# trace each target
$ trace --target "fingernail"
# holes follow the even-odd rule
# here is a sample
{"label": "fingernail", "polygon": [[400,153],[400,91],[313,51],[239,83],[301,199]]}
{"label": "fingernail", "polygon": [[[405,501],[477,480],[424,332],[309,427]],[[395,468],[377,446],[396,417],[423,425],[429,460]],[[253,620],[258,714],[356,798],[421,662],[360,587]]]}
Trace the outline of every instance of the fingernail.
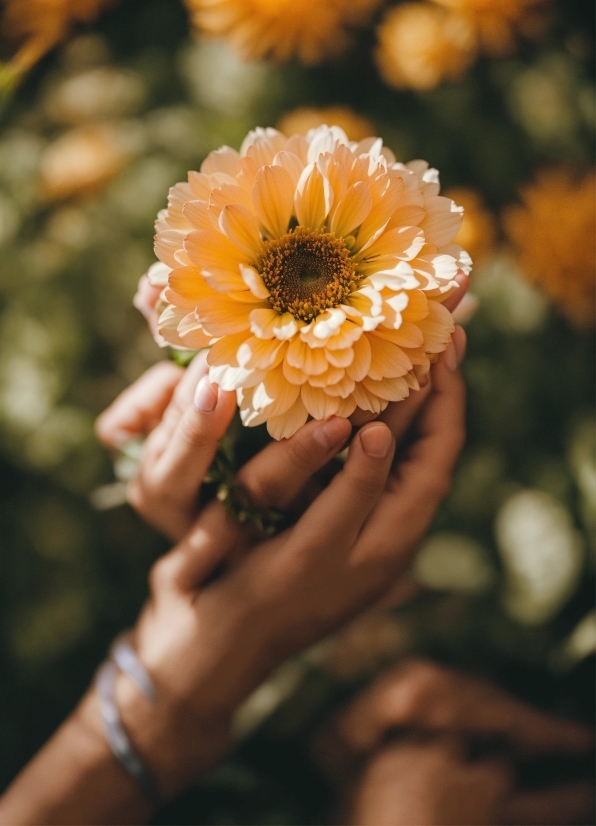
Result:
{"label": "fingernail", "polygon": [[456,350],[457,359],[457,363],[460,364],[465,355],[467,343],[466,333],[462,327],[458,325],[455,329],[452,340]]}
{"label": "fingernail", "polygon": [[383,425],[377,425],[366,428],[360,432],[360,440],[363,448],[366,454],[371,457],[381,459],[387,456],[391,448],[392,442],[392,437],[391,433],[387,427]]}
{"label": "fingernail", "polygon": [[457,354],[453,340],[445,351],[443,356],[443,360],[448,369],[454,373],[457,368],[458,362]]}
{"label": "fingernail", "polygon": [[204,375],[199,381],[194,396],[194,404],[197,409],[202,412],[208,413],[213,411],[217,405],[218,397],[218,386],[210,383],[208,375]]}
{"label": "fingernail", "polygon": [[313,438],[328,451],[342,444],[348,437],[351,429],[348,425],[347,420],[340,417],[334,416],[329,419],[322,422],[320,424],[313,433]]}

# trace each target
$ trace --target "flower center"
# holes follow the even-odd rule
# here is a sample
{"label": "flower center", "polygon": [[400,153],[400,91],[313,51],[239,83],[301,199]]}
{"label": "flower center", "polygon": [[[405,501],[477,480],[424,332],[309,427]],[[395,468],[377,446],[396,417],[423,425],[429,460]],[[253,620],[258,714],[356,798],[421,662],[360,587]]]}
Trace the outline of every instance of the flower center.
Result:
{"label": "flower center", "polygon": [[270,294],[271,306],[280,313],[290,312],[294,317],[309,322],[325,310],[340,305],[357,287],[358,279],[347,247],[343,240],[330,233],[319,233],[302,227],[298,227],[277,239],[265,242],[262,253],[256,265]]}

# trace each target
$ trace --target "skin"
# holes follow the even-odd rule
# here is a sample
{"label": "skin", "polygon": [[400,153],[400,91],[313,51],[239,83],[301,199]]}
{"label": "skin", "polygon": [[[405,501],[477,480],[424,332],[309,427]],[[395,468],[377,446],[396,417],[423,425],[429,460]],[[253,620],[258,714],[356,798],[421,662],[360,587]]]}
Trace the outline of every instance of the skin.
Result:
{"label": "skin", "polygon": [[[412,660],[383,675],[353,700],[319,735],[313,751],[320,766],[337,790],[342,803],[340,822],[370,826],[436,826],[478,824],[576,824],[592,822],[594,793],[593,783],[580,780],[538,790],[522,789],[515,780],[515,767],[521,762],[553,755],[562,760],[588,753],[594,744],[591,731],[575,723],[543,713],[484,680],[423,660]],[[469,758],[472,744],[485,743],[484,756]]]}
{"label": "skin", "polygon": [[[233,710],[279,663],[322,637],[386,593],[407,566],[448,486],[464,436],[464,387],[457,366],[456,345],[433,366],[431,388],[393,420],[391,429],[381,421],[365,425],[352,440],[345,465],[291,529],[265,542],[239,526],[216,501],[201,511],[186,536],[153,567],[150,577],[150,598],[133,631],[133,641],[159,692],[156,705],[150,705],[124,675],[118,679],[116,694],[124,725],[167,800],[172,798],[232,748],[229,730]],[[101,727],[95,693],[91,689],[73,714],[10,787],[0,802],[0,823],[77,823],[144,822],[151,813],[134,784],[110,756]],[[314,475],[344,446],[353,431],[349,422],[336,417],[325,422],[310,422],[291,439],[269,445],[242,469],[240,476],[257,504],[287,507]],[[395,432],[404,432],[415,418],[408,448],[394,464]],[[188,458],[202,453],[187,439]]]}
{"label": "skin", "polygon": [[[146,436],[138,474],[129,487],[128,496],[130,504],[147,522],[174,542],[178,541],[187,533],[200,511],[199,493],[202,481],[215,455],[219,441],[228,428],[234,414],[236,402],[234,393],[221,391],[216,385],[210,385],[217,400],[213,411],[205,412],[195,409],[193,399],[198,382],[209,372],[205,352],[198,354],[186,371],[168,361],[157,363],[119,396],[97,420],[96,431],[99,439],[110,449],[115,449],[132,437]],[[390,404],[378,419],[388,425],[397,441],[401,442],[431,392],[430,381],[423,388],[402,402]],[[303,457],[295,453],[302,448],[300,440],[289,439],[266,449],[267,461],[287,460],[302,480]],[[443,357],[454,370],[465,353],[466,342],[464,330],[457,326],[452,343]],[[260,507],[282,506],[274,490],[264,497],[251,487],[250,473],[241,471],[241,479]],[[461,272],[457,279],[460,286],[444,303],[451,312],[456,309],[468,290],[468,278]],[[360,426],[370,421],[374,415],[362,412],[351,417],[352,424]],[[154,289],[153,301],[160,293]]]}

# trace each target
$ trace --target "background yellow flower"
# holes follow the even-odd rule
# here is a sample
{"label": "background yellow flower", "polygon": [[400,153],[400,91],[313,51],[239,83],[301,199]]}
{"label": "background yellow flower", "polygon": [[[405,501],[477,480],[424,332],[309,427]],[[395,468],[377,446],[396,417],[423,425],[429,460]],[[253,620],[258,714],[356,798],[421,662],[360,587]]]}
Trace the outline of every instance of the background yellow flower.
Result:
{"label": "background yellow flower", "polygon": [[51,49],[66,38],[77,23],[87,23],[93,20],[107,7],[117,0],[6,0],[2,21],[2,32],[6,37],[23,42],[10,64],[16,73],[27,71]]}
{"label": "background yellow flower", "polygon": [[297,134],[306,135],[309,130],[316,128],[323,124],[330,125],[336,125],[342,129],[351,141],[359,141],[375,133],[375,127],[369,119],[355,112],[348,107],[339,105],[318,108],[312,107],[300,107],[287,113],[279,120],[277,127],[280,131],[288,135]]}
{"label": "background yellow flower", "polygon": [[241,54],[248,59],[258,59],[269,56],[282,63],[295,56],[305,64],[315,64],[345,49],[349,41],[348,31],[350,27],[363,24],[380,5],[383,0],[264,0],[185,0],[195,27],[199,32],[228,37]]}
{"label": "background yellow flower", "polygon": [[495,218],[490,210],[486,206],[481,194],[477,191],[466,187],[454,187],[444,192],[445,197],[450,198],[463,207],[464,211],[462,225],[454,241],[466,249],[470,255],[475,266],[484,263],[494,249],[497,235]]}
{"label": "background yellow flower", "polygon": [[432,1],[463,17],[473,28],[482,50],[493,56],[504,56],[514,50],[516,33],[531,36],[542,32],[545,27],[545,10],[550,0],[432,0]]}
{"label": "background yellow flower", "polygon": [[596,191],[596,174],[593,170],[580,179],[564,169],[552,169],[541,172],[533,184],[526,186],[521,192],[521,204],[508,208],[503,215],[507,234],[517,250],[519,266],[528,280],[540,286],[573,324],[581,328],[593,328],[595,315],[596,259],[595,227],[596,219],[595,195]]}
{"label": "background yellow flower", "polygon": [[447,11],[426,3],[406,3],[389,10],[377,31],[378,41],[376,60],[381,75],[388,84],[397,88],[407,88],[423,91],[432,89],[444,80],[452,81],[462,76],[472,63],[476,55],[474,31],[464,18],[451,15]]}

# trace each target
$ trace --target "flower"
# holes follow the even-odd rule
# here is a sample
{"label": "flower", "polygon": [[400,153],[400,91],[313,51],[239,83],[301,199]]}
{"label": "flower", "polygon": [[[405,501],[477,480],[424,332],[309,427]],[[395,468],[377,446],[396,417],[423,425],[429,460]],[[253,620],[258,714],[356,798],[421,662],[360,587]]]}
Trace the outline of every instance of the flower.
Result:
{"label": "flower", "polygon": [[31,0],[7,0],[2,20],[2,27],[4,34],[14,40],[25,41],[11,62],[11,68],[17,74],[27,71],[51,49],[66,38],[75,23],[88,23],[95,19],[113,0]]}
{"label": "flower", "polygon": [[579,181],[566,170],[556,168],[543,171],[534,183],[524,188],[521,193],[521,204],[510,207],[503,213],[506,233],[516,249],[520,268],[529,281],[542,287],[573,324],[582,330],[594,327],[594,291],[596,272],[596,255],[594,229],[596,214],[594,199],[596,173],[592,170]]}
{"label": "flower", "polygon": [[493,57],[503,56],[512,52],[515,44],[514,36],[516,32],[531,36],[541,32],[544,27],[543,12],[546,0],[432,0],[437,4],[462,17],[472,26],[481,49]]}
{"label": "flower", "polygon": [[95,124],[73,128],[64,133],[46,148],[41,159],[41,180],[44,193],[49,200],[58,200],[95,191],[119,173],[131,156],[132,150],[132,142],[124,129],[120,128],[113,124]]}
{"label": "flower", "polygon": [[237,390],[242,420],[248,427],[267,422],[269,433],[277,439],[291,436],[311,416],[319,420],[335,414],[348,417],[358,408],[378,414],[392,401],[404,399],[429,369],[431,361],[448,346],[454,328],[452,318],[441,302],[458,286],[455,278],[459,268],[469,272],[471,261],[462,248],[451,243],[462,223],[462,209],[439,194],[438,172],[422,161],[398,164],[379,138],[350,143],[341,128],[325,126],[290,138],[273,129],[258,129],[248,134],[239,153],[226,146],[208,155],[200,170],[171,189],[168,208],[158,215],[155,252],[170,270],[163,298],[169,304],[159,319],[159,332],[171,345],[196,349],[209,346],[210,379],[226,390]]}
{"label": "flower", "polygon": [[348,31],[350,27],[364,24],[383,0],[314,0],[313,0],[185,0],[192,20],[198,31],[213,35],[227,36],[245,59],[259,59],[269,56],[279,62],[284,62],[295,56],[305,64],[319,63],[325,58],[343,51],[349,42]]}
{"label": "flower", "polygon": [[493,214],[486,208],[482,196],[475,190],[464,187],[450,188],[445,194],[464,208],[463,223],[455,241],[463,246],[469,253],[476,265],[485,261],[494,250],[496,239],[496,223]]}
{"label": "flower", "polygon": [[356,113],[348,107],[338,105],[319,108],[307,107],[300,107],[284,115],[277,125],[278,130],[286,134],[297,134],[306,135],[310,130],[329,123],[339,126],[346,134],[349,140],[356,141],[362,140],[374,132],[374,126],[368,119]]}
{"label": "flower", "polygon": [[434,88],[444,80],[455,80],[461,77],[474,60],[476,53],[474,32],[468,22],[462,17],[457,17],[444,10],[430,4],[415,2],[402,4],[388,11],[377,31],[378,41],[375,57],[381,75],[388,84],[397,88],[408,88],[420,91],[426,91]]}

